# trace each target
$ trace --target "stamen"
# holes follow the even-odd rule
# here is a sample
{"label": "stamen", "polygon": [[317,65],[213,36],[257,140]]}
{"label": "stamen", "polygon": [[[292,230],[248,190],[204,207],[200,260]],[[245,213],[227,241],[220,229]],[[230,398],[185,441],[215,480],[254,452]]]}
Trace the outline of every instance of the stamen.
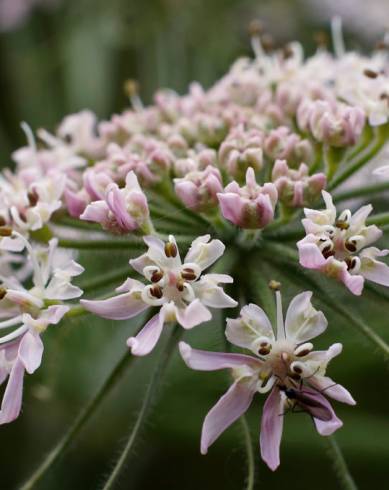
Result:
{"label": "stamen", "polygon": [[150,291],[150,295],[158,299],[161,299],[163,295],[163,293],[162,288],[158,285],[154,285],[148,290]]}
{"label": "stamen", "polygon": [[364,75],[369,78],[374,79],[378,77],[379,75],[380,74],[375,71],[370,69],[365,69],[363,72]]}
{"label": "stamen", "polygon": [[277,340],[284,339],[286,338],[285,332],[283,315],[281,294],[279,290],[277,290],[276,293],[276,297],[277,319]]}
{"label": "stamen", "polygon": [[5,297],[7,293],[7,289],[1,286],[0,287],[0,300],[1,300]]}
{"label": "stamen", "polygon": [[256,58],[263,57],[265,53],[261,41],[261,37],[260,37],[263,32],[263,24],[258,20],[253,20],[249,25],[248,31],[251,38],[251,46]]}
{"label": "stamen", "polygon": [[136,80],[128,79],[124,84],[124,91],[129,98],[134,111],[139,112],[143,110],[144,108],[142,101],[139,96],[139,85],[137,81]]}
{"label": "stamen", "polygon": [[150,279],[152,281],[150,282],[156,283],[160,281],[163,277],[163,275],[162,271],[158,270],[157,270],[153,272]]}
{"label": "stamen", "polygon": [[174,258],[176,257],[178,252],[177,247],[173,242],[170,241],[165,244],[165,253],[166,257],[170,258]]}
{"label": "stamen", "polygon": [[176,287],[178,291],[183,292],[185,288],[185,285],[183,280],[178,280],[176,284]]}
{"label": "stamen", "polygon": [[0,236],[3,237],[8,237],[12,235],[12,231],[13,231],[11,227],[7,226],[1,226],[0,229]]}
{"label": "stamen", "polygon": [[181,275],[184,280],[193,281],[197,278],[197,276],[194,270],[190,268],[184,268],[181,274]]}
{"label": "stamen", "polygon": [[346,51],[344,42],[341,17],[337,16],[332,18],[331,27],[332,41],[335,54],[338,59],[344,56]]}

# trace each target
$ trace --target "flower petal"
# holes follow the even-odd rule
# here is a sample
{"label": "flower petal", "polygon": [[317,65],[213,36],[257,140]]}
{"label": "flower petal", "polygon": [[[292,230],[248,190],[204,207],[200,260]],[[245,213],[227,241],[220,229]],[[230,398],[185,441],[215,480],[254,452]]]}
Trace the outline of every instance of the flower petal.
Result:
{"label": "flower petal", "polygon": [[312,292],[308,291],[300,294],[294,297],[289,306],[286,315],[285,324],[286,334],[287,338],[292,340],[297,344],[305,342],[321,334],[327,327],[328,323],[323,313],[314,308],[311,303]]}
{"label": "flower petal", "polygon": [[81,300],[80,303],[89,311],[104,318],[116,320],[122,320],[131,318],[139,314],[148,308],[149,306],[139,299],[135,298],[131,292],[129,292],[103,300]]}
{"label": "flower petal", "polygon": [[199,299],[194,299],[185,309],[177,308],[176,313],[177,322],[185,329],[189,329],[200,324],[211,320],[212,315],[206,306],[203,305]]}
{"label": "flower petal", "polygon": [[280,446],[283,428],[284,413],[283,400],[280,391],[277,387],[274,387],[267,399],[264,405],[261,424],[260,441],[261,456],[263,460],[268,466],[273,471],[280,465]]}
{"label": "flower petal", "polygon": [[243,307],[240,314],[240,317],[236,319],[227,319],[227,327],[225,333],[228,340],[235,345],[240,347],[249,349],[256,353],[258,352],[258,342],[265,337],[269,339],[270,343],[274,341],[274,333],[270,322],[265,312],[258,306],[254,304],[250,304]]}
{"label": "flower petal", "polygon": [[356,403],[349,391],[339,384],[335,383],[331,378],[324,376],[317,376],[310,377],[309,382],[310,386],[311,385],[319,391],[326,396],[330,397],[340,402],[345,403],[349,405],[355,405]]}
{"label": "flower petal", "polygon": [[12,367],[6,389],[5,390],[1,406],[0,415],[0,424],[4,424],[12,421],[16,419],[20,412],[22,399],[23,385],[23,379],[25,370],[23,364],[17,359]]}
{"label": "flower petal", "polygon": [[164,311],[162,308],[161,311],[150,319],[139,333],[135,337],[131,337],[127,339],[127,344],[131,349],[132,354],[138,356],[143,356],[148,354],[152,351],[159,339],[162,332],[163,327],[165,319]]}
{"label": "flower petal", "polygon": [[261,366],[262,362],[258,359],[247,355],[234,353],[229,353],[211,352],[202,350],[192,349],[190,345],[181,341],[179,344],[180,353],[186,365],[192,369],[203,371],[211,371],[231,368],[231,369],[244,366],[252,366],[254,367]]}
{"label": "flower petal", "polygon": [[18,356],[23,364],[27,372],[31,375],[40,365],[42,360],[43,350],[44,349],[42,341],[38,333],[28,331],[21,340],[19,348]]}
{"label": "flower petal", "polygon": [[247,411],[252,401],[255,392],[249,388],[247,384],[235,382],[208,413],[203,423],[201,439],[201,453],[206,454],[209,447],[220,435],[225,430],[243,414]]}
{"label": "flower petal", "polygon": [[193,241],[189,250],[185,258],[184,263],[193,262],[199,266],[201,270],[205,270],[207,268],[211,265],[222,256],[225,250],[225,245],[219,240],[215,239],[210,241],[210,235],[205,235],[199,237]]}

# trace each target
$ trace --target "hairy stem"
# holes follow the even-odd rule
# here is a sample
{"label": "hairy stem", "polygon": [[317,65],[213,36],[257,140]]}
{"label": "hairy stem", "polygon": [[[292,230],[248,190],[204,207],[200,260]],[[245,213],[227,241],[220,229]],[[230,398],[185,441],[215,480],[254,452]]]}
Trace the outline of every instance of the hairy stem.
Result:
{"label": "hairy stem", "polygon": [[246,490],[254,490],[255,476],[255,460],[252,441],[250,430],[247,421],[245,414],[240,419],[241,426],[243,431],[245,448],[247,460],[247,471]]}
{"label": "hairy stem", "polygon": [[[119,380],[125,369],[131,365],[135,358],[126,351],[123,355],[101,387],[94,396],[81,411],[72,424],[66,433],[54,447],[26,482],[21,486],[19,490],[31,490],[39,482],[58,460],[81,431],[90,419],[99,406]],[[142,326],[138,331],[144,326]]]}
{"label": "hairy stem", "polygon": [[324,438],[326,440],[328,449],[327,452],[333,464],[335,472],[344,490],[357,490],[357,487],[347,465],[341,450],[334,436],[328,436]]}
{"label": "hairy stem", "polygon": [[181,334],[181,328],[176,326],[154,370],[149,384],[146,391],[140,411],[136,420],[135,424],[129,434],[127,442],[122,451],[118,460],[117,461],[113,470],[103,487],[102,490],[108,490],[112,489],[126,462],[127,458],[133,447],[142,426],[150,410],[158,392],[158,384],[162,378],[167,365],[174,348],[177,344],[178,339]]}

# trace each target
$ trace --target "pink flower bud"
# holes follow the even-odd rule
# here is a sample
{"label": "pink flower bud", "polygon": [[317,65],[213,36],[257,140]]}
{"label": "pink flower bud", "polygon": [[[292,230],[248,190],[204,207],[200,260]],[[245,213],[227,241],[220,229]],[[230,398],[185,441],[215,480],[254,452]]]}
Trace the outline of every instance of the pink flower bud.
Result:
{"label": "pink flower bud", "polygon": [[263,133],[254,129],[246,132],[242,125],[233,129],[221,145],[219,151],[219,159],[222,166],[227,170],[228,174],[240,180],[242,180],[248,168],[251,167],[255,170],[261,170],[263,163],[263,152],[262,148],[263,142]]}
{"label": "pink flower bud", "polygon": [[216,167],[208,166],[205,170],[192,172],[188,173],[184,178],[175,179],[175,192],[185,205],[186,207],[198,212],[205,212],[210,211],[217,206],[218,201],[217,194],[223,191],[222,181],[220,172]]}
{"label": "pink flower bud", "polygon": [[225,219],[242,228],[251,229],[259,229],[264,227],[272,221],[274,217],[274,211],[278,196],[277,189],[275,185],[271,183],[266,183],[262,187],[256,183],[254,168],[249,167],[246,173],[246,185],[240,188],[237,182],[232,182],[225,188],[224,192],[217,195],[222,213]]}
{"label": "pink flower bud", "polygon": [[289,168],[285,160],[277,160],[273,168],[272,175],[272,180],[277,188],[279,200],[288,207],[294,208],[307,206],[316,200],[320,196],[321,192],[326,186],[326,176],[322,173],[315,174],[309,177],[308,166],[302,162],[296,170]]}
{"label": "pink flower bud", "polygon": [[297,119],[300,129],[307,132],[311,132],[315,139],[328,145],[337,147],[350,146],[356,144],[360,136],[365,124],[365,113],[358,107],[353,107],[337,102],[332,102],[321,100],[315,101],[304,101],[300,106],[297,113]]}
{"label": "pink flower bud", "polygon": [[297,166],[300,162],[304,161],[310,164],[313,159],[313,151],[312,144],[307,140],[301,138],[298,134],[292,133],[288,127],[281,126],[276,129],[272,130],[265,139],[264,144],[264,150],[266,155],[274,160],[278,159],[287,160],[288,164],[293,167]]}

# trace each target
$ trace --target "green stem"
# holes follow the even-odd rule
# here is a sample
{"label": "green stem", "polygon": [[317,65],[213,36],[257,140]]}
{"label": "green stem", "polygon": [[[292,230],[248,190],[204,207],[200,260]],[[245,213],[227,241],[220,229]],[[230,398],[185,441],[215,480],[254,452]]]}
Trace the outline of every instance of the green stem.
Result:
{"label": "green stem", "polygon": [[122,249],[126,250],[133,249],[141,249],[143,246],[142,242],[137,242],[111,239],[71,239],[59,238],[59,246],[65,248],[96,250],[115,249]]}
{"label": "green stem", "polygon": [[334,436],[328,436],[324,438],[327,442],[328,454],[333,464],[336,473],[344,490],[357,490],[357,487],[351,474],[346,463],[345,459],[339,446]]}
{"label": "green stem", "polygon": [[388,131],[389,125],[385,124],[376,128],[376,132],[375,137],[371,145],[359,157],[351,161],[347,168],[336,177],[330,183],[327,190],[329,191],[333,190],[346,180],[349,177],[355,173],[378,153],[387,141],[388,135]]}
{"label": "green stem", "polygon": [[328,147],[323,151],[325,163],[326,163],[326,167],[327,181],[331,181],[334,175],[338,169],[342,161],[345,154],[344,148]]}
{"label": "green stem", "polygon": [[152,374],[151,380],[147,388],[145,396],[139,413],[135,423],[129,435],[128,440],[123,450],[102,490],[109,490],[113,488],[115,482],[122,470],[129,454],[133,447],[142,426],[146,418],[158,391],[158,383],[162,377],[174,348],[176,346],[179,335],[181,335],[181,328],[176,326],[169,340],[167,345],[162,354]]}
{"label": "green stem", "polygon": [[368,196],[389,190],[389,182],[384,182],[382,183],[374,184],[363,186],[353,189],[338,193],[333,196],[333,199],[335,203],[355,198],[363,197]]}
{"label": "green stem", "polygon": [[[90,419],[99,406],[119,380],[125,369],[129,367],[135,358],[129,354],[128,349],[120,359],[108,377],[92,399],[87,404],[81,411],[72,424],[66,433],[62,438],[49,453],[38,468],[34,472],[26,482],[21,486],[19,490],[30,490],[34,488],[36,484],[40,481],[66,450],[75,438],[81,431]],[[135,334],[139,332],[143,327],[143,323]]]}
{"label": "green stem", "polygon": [[246,418],[243,414],[240,419],[244,437],[244,441],[247,459],[247,473],[246,490],[254,490],[255,476],[255,461],[252,440],[249,427]]}

